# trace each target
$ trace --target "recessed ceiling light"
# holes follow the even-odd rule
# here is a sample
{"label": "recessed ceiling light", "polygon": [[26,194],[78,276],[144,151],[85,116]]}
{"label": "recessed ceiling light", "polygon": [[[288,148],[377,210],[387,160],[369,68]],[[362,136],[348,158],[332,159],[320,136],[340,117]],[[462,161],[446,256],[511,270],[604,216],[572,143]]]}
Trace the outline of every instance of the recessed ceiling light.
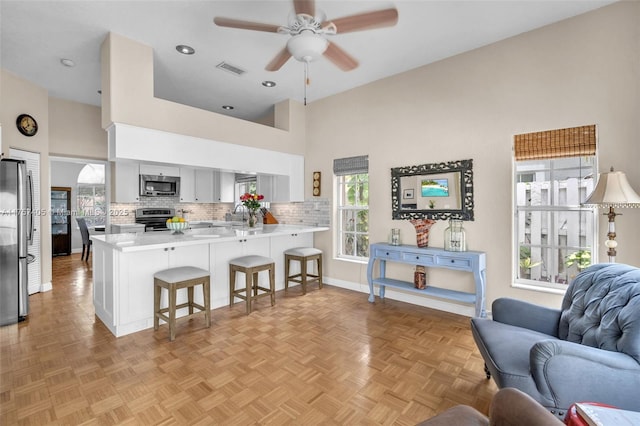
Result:
{"label": "recessed ceiling light", "polygon": [[262,84],[263,86],[268,87],[272,87],[276,86],[276,83],[272,81],[263,81]]}
{"label": "recessed ceiling light", "polygon": [[75,66],[75,62],[73,60],[65,58],[64,58],[60,60],[61,64],[67,67],[73,67]]}
{"label": "recessed ceiling light", "polygon": [[222,108],[226,110],[233,110],[234,108],[233,106],[227,105],[223,105]]}
{"label": "recessed ceiling light", "polygon": [[177,45],[176,48],[177,51],[183,54],[187,55],[191,55],[195,53],[195,51],[192,47],[185,45]]}

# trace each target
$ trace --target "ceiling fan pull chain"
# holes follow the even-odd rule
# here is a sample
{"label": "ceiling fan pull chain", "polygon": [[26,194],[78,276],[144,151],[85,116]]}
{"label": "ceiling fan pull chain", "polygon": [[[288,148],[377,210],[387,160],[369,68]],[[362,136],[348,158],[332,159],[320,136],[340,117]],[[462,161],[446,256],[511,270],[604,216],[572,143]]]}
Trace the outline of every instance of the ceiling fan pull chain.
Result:
{"label": "ceiling fan pull chain", "polygon": [[304,88],[304,103],[305,107],[307,103],[307,87],[310,83],[310,80],[308,76],[308,66],[309,64],[306,60],[304,63],[304,77],[305,81]]}

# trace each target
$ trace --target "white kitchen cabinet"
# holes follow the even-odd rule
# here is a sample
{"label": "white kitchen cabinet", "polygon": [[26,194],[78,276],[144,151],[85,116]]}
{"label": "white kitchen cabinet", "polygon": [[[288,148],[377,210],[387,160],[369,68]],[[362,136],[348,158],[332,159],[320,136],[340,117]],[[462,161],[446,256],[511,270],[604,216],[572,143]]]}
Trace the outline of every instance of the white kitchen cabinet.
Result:
{"label": "white kitchen cabinet", "polygon": [[179,171],[180,177],[180,202],[195,202],[196,198],[195,193],[195,169],[191,168],[187,168],[181,167]]}
{"label": "white kitchen cabinet", "polygon": [[[138,330],[141,326],[148,328],[153,326],[153,310],[154,290],[153,275],[161,270],[177,266],[189,265],[209,270],[209,244],[189,246],[160,248],[146,251],[126,252],[112,251],[111,254],[115,256],[112,262],[106,262],[114,269],[110,272],[119,279],[122,284],[119,288],[119,292],[112,295],[111,298],[117,298],[117,303],[110,305],[118,307],[112,316],[113,322],[110,326],[116,330],[116,336],[127,334],[133,330]],[[186,291],[179,291],[177,303],[182,303],[186,301]],[[194,297],[195,302],[202,304],[203,300],[200,292],[196,291]],[[167,305],[167,295],[164,291],[161,301],[163,307]],[[186,308],[178,311],[177,316],[182,316],[187,312]],[[109,253],[100,252],[103,257]]]}
{"label": "white kitchen cabinet", "polygon": [[[229,260],[242,256],[249,255],[255,255],[268,256],[270,249],[269,238],[251,239],[246,239],[239,236],[236,240],[217,243],[211,245],[211,262],[213,269],[211,282],[212,306],[221,306],[229,304],[230,287]],[[236,283],[236,288],[240,288],[245,285],[245,279],[244,274],[237,274]],[[263,286],[268,286],[268,277],[266,273],[261,273],[259,276],[259,283]]]}
{"label": "white kitchen cabinet", "polygon": [[209,169],[195,169],[195,202],[200,203],[211,203],[218,200],[214,200],[214,190],[213,186],[214,180],[214,174],[213,170]]}
{"label": "white kitchen cabinet", "polygon": [[180,167],[180,201],[183,202],[208,203],[214,202],[214,193],[213,189],[214,175],[213,170],[207,169],[197,169]]}
{"label": "white kitchen cabinet", "polygon": [[180,168],[178,167],[167,166],[141,163],[140,166],[140,174],[146,175],[167,176],[173,176],[175,177],[180,176]]}
{"label": "white kitchen cabinet", "polygon": [[138,202],[140,200],[139,191],[139,164],[136,162],[118,161],[112,163],[112,201],[122,203]]}
{"label": "white kitchen cabinet", "polygon": [[230,172],[218,171],[213,172],[213,198],[214,202],[235,202],[235,174]]}
{"label": "white kitchen cabinet", "polygon": [[265,197],[264,201],[271,202],[290,202],[290,190],[289,177],[281,175],[271,175],[257,174],[257,192]]}
{"label": "white kitchen cabinet", "polygon": [[[293,234],[275,236],[270,239],[270,253],[275,262],[275,270],[276,290],[284,289],[284,257],[283,252],[291,248],[302,247],[313,247],[313,233],[291,233]],[[290,274],[300,273],[300,267],[299,262],[291,262],[291,267]]]}

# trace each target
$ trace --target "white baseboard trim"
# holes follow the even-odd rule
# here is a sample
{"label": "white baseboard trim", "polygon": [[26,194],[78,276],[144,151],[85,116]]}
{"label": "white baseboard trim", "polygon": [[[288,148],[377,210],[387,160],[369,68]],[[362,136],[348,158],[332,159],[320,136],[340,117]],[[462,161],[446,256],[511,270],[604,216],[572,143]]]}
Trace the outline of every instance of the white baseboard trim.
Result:
{"label": "white baseboard trim", "polygon": [[46,283],[37,284],[33,285],[30,285],[28,289],[28,293],[29,295],[34,294],[40,292],[44,292],[51,291],[52,289],[52,285],[51,281]]}
{"label": "white baseboard trim", "polygon": [[[392,288],[387,287],[385,293],[385,299],[395,300],[460,315],[470,317],[475,316],[475,307],[459,304],[452,302],[446,301],[433,297],[419,295],[415,293],[408,293]],[[324,276],[323,283],[353,291],[369,294],[369,288],[368,284],[364,284],[351,282]],[[379,300],[379,286],[374,284],[374,292],[376,296],[376,300]],[[367,300],[367,297],[362,300]]]}

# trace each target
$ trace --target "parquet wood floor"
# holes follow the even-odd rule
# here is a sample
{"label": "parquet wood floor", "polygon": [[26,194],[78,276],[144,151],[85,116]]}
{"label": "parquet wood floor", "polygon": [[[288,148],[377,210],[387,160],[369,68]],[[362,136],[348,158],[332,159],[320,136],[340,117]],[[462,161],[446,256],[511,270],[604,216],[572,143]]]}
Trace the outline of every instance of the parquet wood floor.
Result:
{"label": "parquet wood floor", "polygon": [[277,304],[272,308],[266,299],[257,302],[255,311],[247,317],[242,303],[212,311],[212,327],[206,330],[203,318],[178,321],[176,341],[168,342],[166,324],[156,333],[152,329],[115,339],[94,315],[90,264],[80,261],[80,255],[54,258],[53,291],[30,296],[31,312],[26,322],[0,328],[0,425],[111,425],[115,424],[138,425],[412,425],[456,404],[469,404],[486,413],[496,386],[485,378],[482,360],[472,340],[468,318],[390,300],[369,304],[366,295],[326,285],[321,291],[312,286],[304,297],[298,286],[277,294]]}

